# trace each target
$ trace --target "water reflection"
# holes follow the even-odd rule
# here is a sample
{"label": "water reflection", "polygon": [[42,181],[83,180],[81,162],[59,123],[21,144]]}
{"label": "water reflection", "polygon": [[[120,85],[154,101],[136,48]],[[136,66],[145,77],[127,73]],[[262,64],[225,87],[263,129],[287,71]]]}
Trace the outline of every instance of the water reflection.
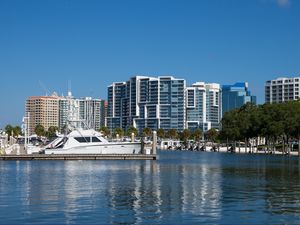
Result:
{"label": "water reflection", "polygon": [[64,161],[0,162],[0,223],[11,224],[19,223],[26,224],[36,223],[41,224],[63,223],[68,224],[127,224],[162,223],[167,224],[198,223],[238,224],[242,221],[247,224],[284,222],[300,223],[299,217],[300,213],[300,178],[299,160],[296,158],[244,156],[223,154],[205,153],[161,153],[159,161]]}
{"label": "water reflection", "polygon": [[192,166],[184,166],[182,169],[182,181],[181,181],[183,193],[182,200],[182,209],[184,212],[188,212],[192,213],[196,215],[203,215],[212,217],[216,219],[219,219],[221,215],[220,211],[221,205],[220,199],[222,195],[221,184],[221,174],[218,172],[212,173],[210,169],[206,164],[203,164],[198,167]]}
{"label": "water reflection", "polygon": [[133,167],[131,171],[124,177],[114,176],[108,181],[106,190],[107,192],[108,203],[107,207],[110,209],[109,216],[109,223],[118,224],[129,224],[142,222],[146,220],[157,220],[161,217],[161,212],[160,208],[161,204],[161,198],[159,174],[159,168],[156,161],[148,161],[144,163],[139,163]]}

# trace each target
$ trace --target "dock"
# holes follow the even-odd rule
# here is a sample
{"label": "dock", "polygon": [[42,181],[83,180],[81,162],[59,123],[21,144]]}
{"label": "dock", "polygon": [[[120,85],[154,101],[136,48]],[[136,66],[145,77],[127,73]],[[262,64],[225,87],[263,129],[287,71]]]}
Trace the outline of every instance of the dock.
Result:
{"label": "dock", "polygon": [[158,155],[154,154],[53,154],[49,155],[41,154],[24,154],[22,155],[0,155],[0,160],[53,160],[156,160]]}

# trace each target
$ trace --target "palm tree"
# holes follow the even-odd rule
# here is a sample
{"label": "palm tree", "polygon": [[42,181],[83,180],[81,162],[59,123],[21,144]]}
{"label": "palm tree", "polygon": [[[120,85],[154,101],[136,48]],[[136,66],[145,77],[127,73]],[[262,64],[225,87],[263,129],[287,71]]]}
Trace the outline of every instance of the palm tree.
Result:
{"label": "palm tree", "polygon": [[35,130],[34,130],[36,134],[36,135],[41,136],[43,136],[45,133],[45,129],[42,125],[38,124],[35,128]]}
{"label": "palm tree", "polygon": [[182,133],[182,137],[184,141],[187,141],[190,137],[191,135],[190,130],[186,129],[184,129]]}
{"label": "palm tree", "polygon": [[137,136],[138,132],[138,131],[135,127],[131,126],[132,127],[129,127],[127,131],[127,135],[130,137],[132,134],[133,132],[135,136]]}
{"label": "palm tree", "polygon": [[119,135],[119,137],[123,137],[124,135],[124,130],[121,128],[119,127],[115,129],[115,135]]}
{"label": "palm tree", "polygon": [[198,128],[193,132],[193,136],[195,140],[196,141],[200,141],[200,140],[202,136],[202,131]]}
{"label": "palm tree", "polygon": [[54,126],[50,126],[48,129],[47,136],[50,137],[55,137],[56,135],[56,131],[58,131],[58,127]]}
{"label": "palm tree", "polygon": [[160,128],[157,130],[157,136],[160,138],[164,138],[165,137],[165,133],[164,129]]}
{"label": "palm tree", "polygon": [[178,135],[177,131],[174,129],[170,129],[169,131],[168,129],[167,136],[172,139],[176,139]]}
{"label": "palm tree", "polygon": [[150,137],[152,132],[151,128],[147,127],[146,126],[143,130],[143,135],[146,137]]}
{"label": "palm tree", "polygon": [[13,125],[12,127],[9,123],[9,125],[6,125],[5,128],[5,132],[8,136],[9,138],[12,134],[13,130]]}
{"label": "palm tree", "polygon": [[18,136],[22,134],[22,130],[20,126],[16,126],[12,128],[14,129],[13,130],[14,136],[18,137]]}
{"label": "palm tree", "polygon": [[100,128],[100,132],[102,132],[104,136],[108,136],[110,133],[110,131],[108,127],[104,126]]}

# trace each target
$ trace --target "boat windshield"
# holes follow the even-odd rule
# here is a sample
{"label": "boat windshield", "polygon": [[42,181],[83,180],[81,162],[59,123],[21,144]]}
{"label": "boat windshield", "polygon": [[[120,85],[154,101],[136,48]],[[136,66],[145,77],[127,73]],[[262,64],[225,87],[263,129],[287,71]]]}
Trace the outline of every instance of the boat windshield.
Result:
{"label": "boat windshield", "polygon": [[67,142],[68,138],[67,137],[63,137],[58,143],[53,146],[54,145],[50,145],[50,146],[46,148],[48,149],[52,149],[63,148],[64,144]]}

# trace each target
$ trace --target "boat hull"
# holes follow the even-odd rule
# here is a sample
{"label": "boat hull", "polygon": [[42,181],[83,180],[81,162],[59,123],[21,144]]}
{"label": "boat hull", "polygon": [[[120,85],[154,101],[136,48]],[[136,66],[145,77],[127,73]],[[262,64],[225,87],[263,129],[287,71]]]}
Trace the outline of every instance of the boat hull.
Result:
{"label": "boat hull", "polygon": [[119,143],[117,144],[101,145],[85,146],[81,146],[69,148],[63,149],[65,148],[55,149],[45,149],[45,154],[141,154],[142,149],[140,143]]}

